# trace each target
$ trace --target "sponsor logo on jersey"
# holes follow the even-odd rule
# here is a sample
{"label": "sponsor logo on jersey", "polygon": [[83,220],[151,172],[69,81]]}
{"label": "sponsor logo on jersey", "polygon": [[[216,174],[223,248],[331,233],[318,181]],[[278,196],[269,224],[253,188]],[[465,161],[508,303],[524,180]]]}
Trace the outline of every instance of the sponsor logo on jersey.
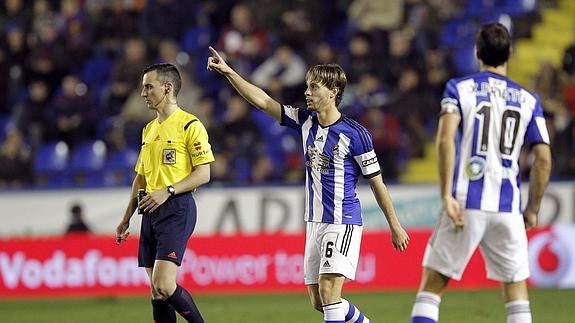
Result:
{"label": "sponsor logo on jersey", "polygon": [[362,161],[362,166],[365,167],[369,166],[370,165],[374,164],[378,162],[377,157],[372,157],[372,158]]}
{"label": "sponsor logo on jersey", "polygon": [[202,149],[202,146],[200,142],[195,142],[193,145],[195,150],[198,151]]}

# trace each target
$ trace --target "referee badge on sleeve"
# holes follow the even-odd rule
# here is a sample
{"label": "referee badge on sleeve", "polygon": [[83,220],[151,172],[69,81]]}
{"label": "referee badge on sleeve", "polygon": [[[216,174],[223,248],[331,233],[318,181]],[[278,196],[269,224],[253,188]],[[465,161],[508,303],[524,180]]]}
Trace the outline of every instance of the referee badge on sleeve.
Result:
{"label": "referee badge on sleeve", "polygon": [[176,150],[174,149],[163,149],[163,164],[175,164],[176,162]]}

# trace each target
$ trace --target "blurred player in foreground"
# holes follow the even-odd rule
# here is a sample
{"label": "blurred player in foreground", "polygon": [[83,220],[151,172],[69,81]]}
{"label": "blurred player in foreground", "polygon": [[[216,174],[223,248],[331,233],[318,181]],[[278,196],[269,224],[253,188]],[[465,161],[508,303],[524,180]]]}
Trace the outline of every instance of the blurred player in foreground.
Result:
{"label": "blurred player in foreground", "polygon": [[[123,217],[116,230],[118,244],[127,238],[130,218],[138,206],[143,214],[142,219],[138,258],[139,266],[145,268],[151,282],[152,294],[153,318],[156,323],[176,322],[175,310],[189,322],[205,322],[188,291],[176,283],[177,268],[181,265],[187,243],[195,227],[197,216],[195,202],[191,192],[210,180],[210,163],[214,161],[206,130],[197,118],[178,107],[177,95],[181,87],[181,77],[176,67],[171,64],[156,64],[144,69],[141,95],[144,99],[148,108],[156,111],[157,117],[143,128],[142,146],[136,167],[136,176],[133,182],[130,200]],[[147,193],[138,205],[137,198],[139,189],[144,189]]]}
{"label": "blurred player in foreground", "polygon": [[[539,98],[507,78],[507,63],[511,50],[511,37],[503,25],[497,23],[483,26],[476,37],[477,57],[480,61],[481,71],[466,77],[448,81],[442,100],[437,139],[438,162],[443,210],[436,228],[428,243],[423,260],[423,272],[421,284],[412,312],[412,323],[427,323],[438,322],[440,301],[450,279],[460,279],[471,256],[479,245],[486,264],[487,276],[502,283],[508,323],[531,323],[531,315],[526,280],[529,276],[527,236],[525,230],[536,226],[541,200],[548,182],[551,164],[549,138]],[[528,140],[535,157],[531,170],[528,200],[525,210],[521,211],[519,183],[519,158],[524,139]]]}
{"label": "blurred player in foreground", "polygon": [[304,278],[313,306],[324,315],[325,322],[370,322],[352,303],[340,298],[345,279],[354,279],[358,262],[362,232],[362,217],[360,203],[356,195],[356,185],[360,174],[368,180],[373,193],[389,224],[394,248],[403,252],[407,247],[409,238],[399,222],[386,187],[382,180],[379,164],[373,149],[372,139],[367,130],[355,121],[341,114],[337,107],[340,102],[347,82],[345,74],[339,65],[331,64],[314,66],[306,74],[307,89],[305,93],[308,109],[282,105],[267,95],[263,90],[248,82],[230,68],[217,51],[210,47],[213,56],[209,57],[207,67],[225,76],[241,95],[255,107],[271,116],[283,125],[297,130],[302,134],[306,172],[306,199],[305,218],[307,229],[304,265]]}

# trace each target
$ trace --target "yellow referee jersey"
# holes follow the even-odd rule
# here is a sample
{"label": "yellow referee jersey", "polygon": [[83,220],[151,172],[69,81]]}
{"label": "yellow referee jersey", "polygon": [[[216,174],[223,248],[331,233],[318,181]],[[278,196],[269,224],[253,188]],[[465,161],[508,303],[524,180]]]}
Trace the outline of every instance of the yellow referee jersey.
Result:
{"label": "yellow referee jersey", "polygon": [[167,119],[160,123],[157,118],[151,121],[144,127],[142,135],[142,145],[135,170],[139,174],[145,176],[147,184],[146,191],[151,192],[161,189],[178,182],[190,174],[194,167],[215,161],[211,150],[206,129],[197,117],[178,108],[175,112],[170,115]]}

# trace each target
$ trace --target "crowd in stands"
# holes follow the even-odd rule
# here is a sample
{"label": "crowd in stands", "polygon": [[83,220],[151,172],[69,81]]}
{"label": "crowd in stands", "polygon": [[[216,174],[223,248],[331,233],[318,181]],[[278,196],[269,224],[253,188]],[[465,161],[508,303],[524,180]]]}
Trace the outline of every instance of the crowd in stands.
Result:
{"label": "crowd in stands", "polygon": [[[387,181],[397,180],[409,159],[423,157],[426,145],[433,141],[438,106],[446,79],[463,74],[454,62],[454,52],[442,32],[449,20],[470,15],[467,1],[449,0],[295,0],[291,1],[253,0],[238,1],[202,0],[188,1],[166,0],[4,0],[0,13],[0,187],[17,187],[35,185],[123,185],[130,182],[130,173],[140,145],[141,128],[156,115],[146,108],[140,95],[142,70],[154,62],[176,63],[182,73],[183,85],[177,100],[182,108],[198,116],[208,129],[216,160],[212,168],[214,182],[233,185],[300,182],[304,175],[300,140],[295,132],[280,126],[264,114],[256,112],[219,77],[206,69],[207,47],[212,45],[225,54],[233,67],[282,103],[304,106],[305,74],[308,67],[320,63],[336,62],[342,65],[348,75],[348,85],[341,106],[342,112],[357,119],[369,129]],[[557,158],[556,175],[569,176],[575,173],[574,141],[575,92],[574,51],[572,46],[566,52],[571,58],[562,71],[545,64],[533,84],[524,84],[540,92],[548,112],[555,145],[567,152]]]}

